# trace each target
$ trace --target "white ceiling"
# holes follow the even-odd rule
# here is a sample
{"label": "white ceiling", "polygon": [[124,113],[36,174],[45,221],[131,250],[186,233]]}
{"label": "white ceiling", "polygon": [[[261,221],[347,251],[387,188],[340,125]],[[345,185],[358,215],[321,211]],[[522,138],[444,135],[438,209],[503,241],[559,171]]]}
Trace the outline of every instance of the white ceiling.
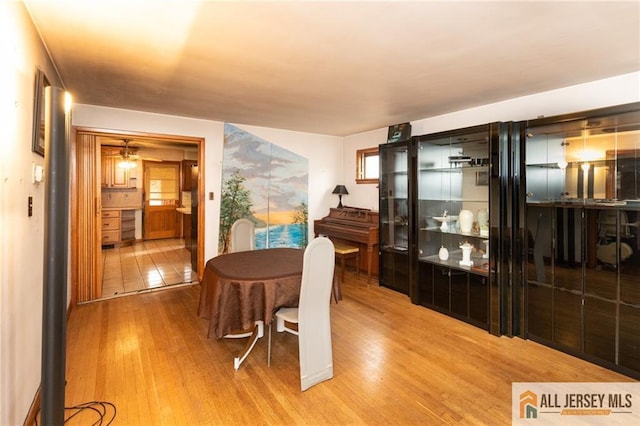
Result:
{"label": "white ceiling", "polygon": [[640,2],[435,2],[431,1],[389,2],[340,2],[148,1],[24,0],[68,90],[73,93],[74,102],[332,135],[348,135],[507,99],[640,70]]}

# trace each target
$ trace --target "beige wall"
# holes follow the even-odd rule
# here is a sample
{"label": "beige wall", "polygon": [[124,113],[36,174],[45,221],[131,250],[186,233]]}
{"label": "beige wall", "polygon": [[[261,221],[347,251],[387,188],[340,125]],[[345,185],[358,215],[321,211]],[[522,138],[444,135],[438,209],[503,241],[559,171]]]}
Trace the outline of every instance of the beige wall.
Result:
{"label": "beige wall", "polygon": [[[0,425],[22,425],[40,382],[41,333],[42,329],[43,218],[44,187],[31,181],[33,163],[43,165],[43,158],[31,152],[33,81],[36,67],[43,69],[52,83],[59,86],[60,81],[21,2],[0,2],[0,138],[1,154],[0,162]],[[343,200],[349,205],[377,209],[377,185],[355,185],[355,153],[357,149],[375,146],[386,141],[386,128],[341,138],[249,126],[238,126],[310,159],[310,220],[324,216],[338,201],[330,192],[335,184],[344,183],[351,194]],[[414,135],[500,120],[516,120],[638,101],[640,72],[464,111],[412,122]],[[76,105],[73,112],[74,124],[91,127],[205,137],[206,176],[205,191],[215,191],[215,201],[207,201],[205,218],[207,238],[204,258],[211,257],[216,251],[223,134],[223,123],[80,105]],[[30,195],[34,201],[34,215],[27,218],[27,199]]]}
{"label": "beige wall", "polygon": [[[0,144],[2,151],[0,158],[0,406],[0,425],[22,425],[40,382],[42,314],[42,287],[44,238],[43,234],[44,184],[32,184],[32,165],[44,165],[44,158],[31,152],[34,83],[36,68],[43,70],[53,85],[60,85],[60,81],[22,3],[16,1],[0,2],[0,108]],[[29,196],[33,197],[33,216],[27,217],[27,200]]]}

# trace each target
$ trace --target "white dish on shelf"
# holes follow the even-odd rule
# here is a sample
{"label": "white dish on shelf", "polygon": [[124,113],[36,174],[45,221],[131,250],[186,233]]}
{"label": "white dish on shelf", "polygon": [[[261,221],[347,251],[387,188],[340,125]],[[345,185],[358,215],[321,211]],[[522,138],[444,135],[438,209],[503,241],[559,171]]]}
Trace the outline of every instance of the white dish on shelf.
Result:
{"label": "white dish on shelf", "polygon": [[449,216],[435,217],[432,218],[439,222],[449,222],[456,221],[458,218],[459,217],[454,215],[450,216],[448,215]]}

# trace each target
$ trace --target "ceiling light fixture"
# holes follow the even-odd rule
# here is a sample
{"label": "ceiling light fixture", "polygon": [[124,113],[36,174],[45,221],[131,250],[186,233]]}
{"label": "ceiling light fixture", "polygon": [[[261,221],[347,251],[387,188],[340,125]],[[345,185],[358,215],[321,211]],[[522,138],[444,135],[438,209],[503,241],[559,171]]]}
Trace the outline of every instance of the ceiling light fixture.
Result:
{"label": "ceiling light fixture", "polygon": [[137,167],[137,163],[132,157],[133,153],[129,149],[128,145],[130,140],[124,138],[125,145],[124,149],[120,151],[122,159],[118,163],[118,167],[124,169],[128,170]]}
{"label": "ceiling light fixture", "polygon": [[136,162],[129,159],[123,159],[118,163],[118,167],[123,169],[127,169],[127,170],[135,168],[137,166]]}

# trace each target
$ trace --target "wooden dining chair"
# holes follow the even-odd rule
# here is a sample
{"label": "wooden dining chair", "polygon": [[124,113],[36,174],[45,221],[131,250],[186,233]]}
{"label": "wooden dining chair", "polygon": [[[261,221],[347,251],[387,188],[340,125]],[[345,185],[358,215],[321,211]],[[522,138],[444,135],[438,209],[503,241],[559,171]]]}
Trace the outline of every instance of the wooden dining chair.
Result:
{"label": "wooden dining chair", "polygon": [[255,249],[255,225],[250,219],[242,218],[237,220],[232,224],[231,231],[231,245],[230,252],[250,251]]}
{"label": "wooden dining chair", "polygon": [[[334,245],[329,238],[320,237],[313,240],[305,250],[303,260],[303,269],[298,308],[281,308],[275,313],[276,331],[281,332],[286,331],[298,336],[301,390],[305,391],[312,386],[333,377],[332,347],[330,317],[330,300],[333,284],[335,261]],[[268,363],[270,366],[271,348],[271,324],[268,339]],[[297,330],[291,327],[292,324],[297,324]]]}

